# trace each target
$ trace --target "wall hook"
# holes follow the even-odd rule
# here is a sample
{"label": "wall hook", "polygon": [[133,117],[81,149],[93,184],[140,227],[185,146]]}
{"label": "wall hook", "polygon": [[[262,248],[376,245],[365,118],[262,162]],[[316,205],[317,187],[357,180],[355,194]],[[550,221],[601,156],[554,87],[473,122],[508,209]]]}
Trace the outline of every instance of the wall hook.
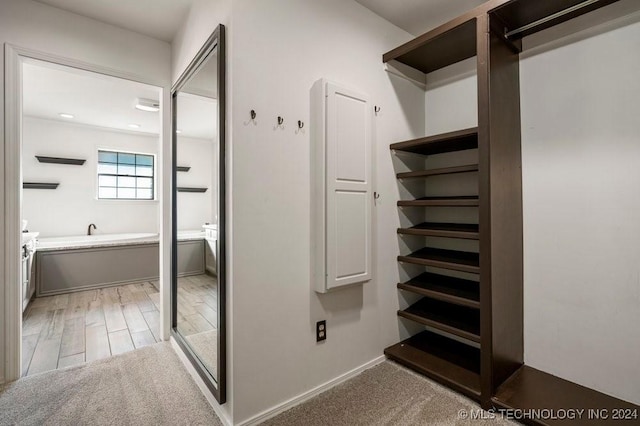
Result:
{"label": "wall hook", "polygon": [[257,115],[255,110],[252,109],[250,112],[250,114],[251,120],[255,120]]}
{"label": "wall hook", "polygon": [[304,127],[304,122],[303,122],[300,120],[298,120],[298,128],[301,129]]}
{"label": "wall hook", "polygon": [[374,111],[376,115],[381,111],[381,108],[378,106],[374,106]]}
{"label": "wall hook", "polygon": [[279,116],[278,115],[277,120],[278,125],[282,125],[284,121],[283,117]]}

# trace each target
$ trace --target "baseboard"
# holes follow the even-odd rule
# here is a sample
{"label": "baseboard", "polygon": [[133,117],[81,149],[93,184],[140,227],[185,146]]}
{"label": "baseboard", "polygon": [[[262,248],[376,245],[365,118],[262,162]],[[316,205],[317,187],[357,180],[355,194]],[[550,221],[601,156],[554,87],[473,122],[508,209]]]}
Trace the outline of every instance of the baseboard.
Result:
{"label": "baseboard", "polygon": [[170,341],[174,350],[195,382],[202,393],[205,397],[224,426],[231,426],[233,425],[232,421],[228,418],[227,413],[223,412],[220,405],[217,401],[195,369],[191,364],[178,344],[173,337],[170,337]]}
{"label": "baseboard", "polygon": [[338,385],[385,360],[385,355],[376,358],[350,371],[295,397],[264,411],[244,421],[237,424],[237,426],[250,426],[257,425],[316,396],[321,393],[330,389]]}

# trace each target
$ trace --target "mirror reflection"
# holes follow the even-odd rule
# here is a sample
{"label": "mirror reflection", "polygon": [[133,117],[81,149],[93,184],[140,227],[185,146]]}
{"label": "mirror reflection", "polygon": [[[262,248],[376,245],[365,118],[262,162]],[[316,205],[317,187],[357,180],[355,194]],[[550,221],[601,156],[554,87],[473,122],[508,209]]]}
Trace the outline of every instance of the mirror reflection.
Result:
{"label": "mirror reflection", "polygon": [[219,158],[217,74],[217,48],[205,60],[175,95],[175,117],[176,145],[175,149],[176,183],[177,266],[176,323],[177,332],[183,337],[184,341],[216,381],[218,377],[218,280],[219,260],[218,221],[219,215]]}

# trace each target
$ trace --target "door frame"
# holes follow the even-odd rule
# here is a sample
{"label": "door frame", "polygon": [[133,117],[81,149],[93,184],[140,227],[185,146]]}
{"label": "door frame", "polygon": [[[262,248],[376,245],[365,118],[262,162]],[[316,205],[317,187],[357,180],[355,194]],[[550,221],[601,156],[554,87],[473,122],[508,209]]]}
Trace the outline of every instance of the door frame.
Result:
{"label": "door frame", "polygon": [[22,309],[21,286],[7,284],[20,282],[21,266],[21,227],[22,205],[21,175],[22,169],[22,64],[25,59],[33,59],[154,86],[161,90],[161,131],[159,136],[158,167],[158,194],[160,222],[160,269],[159,273],[161,333],[163,340],[169,340],[169,290],[170,274],[171,179],[170,96],[170,87],[168,82],[159,82],[134,74],[77,60],[29,49],[6,43],[4,47],[5,65],[5,101],[4,170],[4,182],[0,176],[4,191],[4,244],[2,248],[4,252],[0,257],[4,265],[4,276],[0,283],[0,295],[4,296],[0,305],[0,318],[4,324],[4,341],[0,340],[0,347],[4,356],[4,364],[0,369],[0,383],[16,380],[21,377],[22,335]]}

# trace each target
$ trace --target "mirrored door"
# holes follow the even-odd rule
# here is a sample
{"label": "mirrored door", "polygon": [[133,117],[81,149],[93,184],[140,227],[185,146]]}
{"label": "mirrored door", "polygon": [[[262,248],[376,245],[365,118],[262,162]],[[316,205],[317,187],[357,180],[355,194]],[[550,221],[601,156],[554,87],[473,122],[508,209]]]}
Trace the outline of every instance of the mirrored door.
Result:
{"label": "mirrored door", "polygon": [[225,169],[224,94],[225,90],[224,27],[219,26],[191,63],[172,91],[173,137],[173,229],[172,252],[172,335],[176,340],[221,404],[225,401],[225,284]]}

